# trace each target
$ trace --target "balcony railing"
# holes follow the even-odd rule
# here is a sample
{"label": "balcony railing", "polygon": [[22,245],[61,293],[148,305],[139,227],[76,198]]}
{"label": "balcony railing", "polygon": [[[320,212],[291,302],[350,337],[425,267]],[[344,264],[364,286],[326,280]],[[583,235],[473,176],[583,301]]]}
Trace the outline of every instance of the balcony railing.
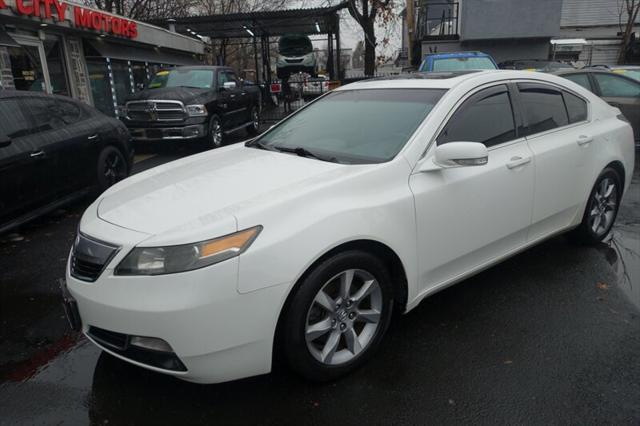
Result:
{"label": "balcony railing", "polygon": [[417,28],[418,38],[422,40],[447,40],[459,38],[459,2],[442,2],[438,3],[426,2],[420,5],[417,15]]}

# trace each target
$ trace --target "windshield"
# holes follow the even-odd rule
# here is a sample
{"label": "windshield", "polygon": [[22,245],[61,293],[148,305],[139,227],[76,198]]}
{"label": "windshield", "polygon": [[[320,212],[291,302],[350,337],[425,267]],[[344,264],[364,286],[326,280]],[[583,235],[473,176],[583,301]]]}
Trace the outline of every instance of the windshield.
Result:
{"label": "windshield", "polygon": [[162,71],[158,72],[148,86],[151,89],[162,88],[183,87],[209,89],[213,86],[214,73],[212,70],[184,69],[176,69],[168,71]]}
{"label": "windshield", "polygon": [[282,151],[307,151],[320,158],[343,163],[377,163],[389,161],[399,152],[445,92],[439,89],[362,89],[333,92],[292,116],[253,143],[264,148]]}
{"label": "windshield", "polygon": [[[433,71],[435,72],[452,71],[473,70],[494,69],[498,69],[492,61],[492,60],[486,57],[461,57],[457,58],[449,58],[435,59],[433,65]],[[424,72],[428,70],[420,70]]]}
{"label": "windshield", "polygon": [[310,39],[306,36],[284,36],[280,38],[279,43],[279,53],[285,56],[292,55],[304,55],[309,53],[313,51],[313,47]]}

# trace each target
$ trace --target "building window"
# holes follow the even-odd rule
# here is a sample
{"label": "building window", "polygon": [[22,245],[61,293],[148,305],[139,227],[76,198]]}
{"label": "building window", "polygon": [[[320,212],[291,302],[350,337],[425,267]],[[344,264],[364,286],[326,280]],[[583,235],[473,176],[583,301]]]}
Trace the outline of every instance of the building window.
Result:
{"label": "building window", "polygon": [[88,69],[90,84],[94,102],[94,106],[99,110],[107,115],[114,116],[115,114],[113,97],[111,87],[111,80],[106,60],[103,58],[87,58],[86,61]]}
{"label": "building window", "polygon": [[61,41],[55,39],[48,39],[43,42],[44,46],[52,92],[59,95],[70,96],[69,87],[67,77],[65,70],[66,70]]}

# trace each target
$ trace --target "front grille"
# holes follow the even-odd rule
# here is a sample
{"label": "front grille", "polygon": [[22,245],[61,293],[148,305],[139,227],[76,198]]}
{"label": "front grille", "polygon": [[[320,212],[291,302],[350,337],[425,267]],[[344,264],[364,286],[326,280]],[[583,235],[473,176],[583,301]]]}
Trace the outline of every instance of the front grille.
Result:
{"label": "front grille", "polygon": [[286,62],[289,63],[302,63],[303,61],[303,59],[286,59]]}
{"label": "front grille", "polygon": [[82,234],[78,234],[74,244],[71,256],[70,268],[70,272],[73,277],[84,281],[93,282],[97,280],[104,269],[118,251],[119,247],[103,242],[92,239]]}
{"label": "front grille", "polygon": [[180,101],[170,101],[150,100],[148,101],[132,101],[127,104],[127,118],[132,121],[149,122],[175,122],[182,121],[186,118],[186,114],[184,106]]}

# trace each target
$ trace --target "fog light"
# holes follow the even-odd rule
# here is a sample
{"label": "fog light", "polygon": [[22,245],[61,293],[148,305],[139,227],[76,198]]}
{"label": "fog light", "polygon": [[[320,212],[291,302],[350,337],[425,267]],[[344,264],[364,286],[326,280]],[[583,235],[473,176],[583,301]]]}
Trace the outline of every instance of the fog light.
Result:
{"label": "fog light", "polygon": [[199,131],[198,127],[189,127],[184,130],[184,136],[188,137],[191,136],[198,136],[200,132]]}
{"label": "fog light", "polygon": [[173,350],[169,344],[165,341],[161,339],[148,337],[132,336],[129,343],[130,345],[139,347],[151,350],[165,352],[173,352]]}

